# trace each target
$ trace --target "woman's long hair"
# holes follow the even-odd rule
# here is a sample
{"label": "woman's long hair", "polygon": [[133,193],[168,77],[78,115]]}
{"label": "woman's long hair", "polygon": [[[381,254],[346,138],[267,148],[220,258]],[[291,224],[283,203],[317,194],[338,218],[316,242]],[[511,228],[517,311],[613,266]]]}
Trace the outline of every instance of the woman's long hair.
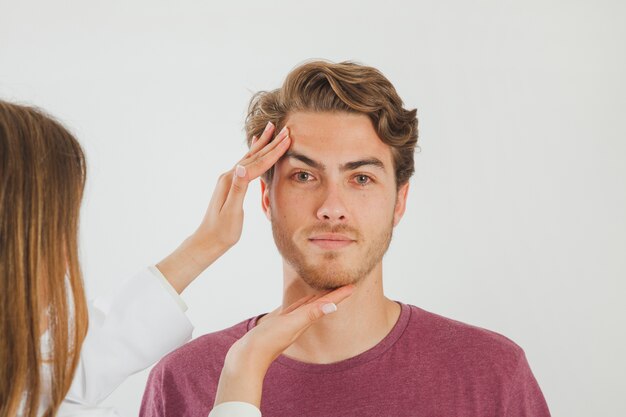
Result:
{"label": "woman's long hair", "polygon": [[[12,417],[18,413],[30,417],[36,416],[42,395],[42,364],[50,359],[51,385],[49,404],[43,416],[54,416],[71,385],[88,325],[87,308],[78,257],[78,237],[79,213],[86,176],[85,156],[77,140],[60,124],[38,109],[0,101],[0,417]],[[41,349],[41,335],[47,328],[49,345]]]}

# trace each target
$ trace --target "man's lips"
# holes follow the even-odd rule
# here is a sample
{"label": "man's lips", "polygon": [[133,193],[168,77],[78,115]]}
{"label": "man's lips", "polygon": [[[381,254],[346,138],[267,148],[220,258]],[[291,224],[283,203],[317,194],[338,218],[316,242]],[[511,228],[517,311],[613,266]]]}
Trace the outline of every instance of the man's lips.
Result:
{"label": "man's lips", "polygon": [[339,234],[319,234],[321,235],[316,235],[308,239],[310,242],[323,249],[337,249],[345,247],[355,242],[354,240],[347,236]]}

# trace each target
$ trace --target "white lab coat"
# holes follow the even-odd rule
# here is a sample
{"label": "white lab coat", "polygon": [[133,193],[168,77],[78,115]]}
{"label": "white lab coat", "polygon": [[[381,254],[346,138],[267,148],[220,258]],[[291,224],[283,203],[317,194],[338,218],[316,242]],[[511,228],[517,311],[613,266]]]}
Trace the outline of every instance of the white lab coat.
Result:
{"label": "white lab coat", "polygon": [[103,400],[129,376],[152,365],[163,356],[191,339],[193,326],[185,314],[186,306],[156,268],[152,267],[143,270],[125,282],[110,296],[99,298],[89,304],[89,329],[82,348],[80,360],[72,385],[58,413],[58,417],[66,417],[83,415],[116,416],[116,411],[96,406]]}
{"label": "white lab coat", "polygon": [[[72,385],[56,417],[120,417],[113,408],[98,407],[99,403],[112,393],[127,377],[152,365],[163,356],[191,339],[193,326],[185,314],[186,305],[157,268],[151,267],[143,270],[127,281],[110,296],[97,299],[89,305],[89,329],[82,348],[80,360]],[[226,402],[212,410],[208,417],[260,417],[261,413],[255,406],[242,402]]]}

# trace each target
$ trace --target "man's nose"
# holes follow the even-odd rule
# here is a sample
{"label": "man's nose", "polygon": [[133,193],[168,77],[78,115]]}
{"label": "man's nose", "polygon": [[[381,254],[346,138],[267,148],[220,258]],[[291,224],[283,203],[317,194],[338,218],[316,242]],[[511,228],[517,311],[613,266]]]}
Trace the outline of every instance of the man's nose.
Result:
{"label": "man's nose", "polygon": [[347,208],[343,201],[343,197],[338,187],[334,185],[332,185],[326,188],[320,205],[317,211],[317,217],[320,221],[329,222],[327,221],[334,222],[339,221],[344,223],[347,219]]}

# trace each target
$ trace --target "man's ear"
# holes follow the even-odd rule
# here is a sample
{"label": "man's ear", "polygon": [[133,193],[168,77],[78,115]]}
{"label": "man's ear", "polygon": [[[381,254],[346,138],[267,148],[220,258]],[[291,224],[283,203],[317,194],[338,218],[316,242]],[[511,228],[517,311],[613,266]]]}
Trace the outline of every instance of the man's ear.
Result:
{"label": "man's ear", "polygon": [[409,183],[407,180],[407,183],[403,185],[398,189],[397,194],[396,202],[394,210],[394,217],[393,226],[395,227],[400,221],[405,211],[407,198],[409,187]]}
{"label": "man's ear", "polygon": [[261,191],[261,199],[262,209],[264,212],[267,218],[271,221],[270,207],[269,188],[264,179],[260,177]]}

